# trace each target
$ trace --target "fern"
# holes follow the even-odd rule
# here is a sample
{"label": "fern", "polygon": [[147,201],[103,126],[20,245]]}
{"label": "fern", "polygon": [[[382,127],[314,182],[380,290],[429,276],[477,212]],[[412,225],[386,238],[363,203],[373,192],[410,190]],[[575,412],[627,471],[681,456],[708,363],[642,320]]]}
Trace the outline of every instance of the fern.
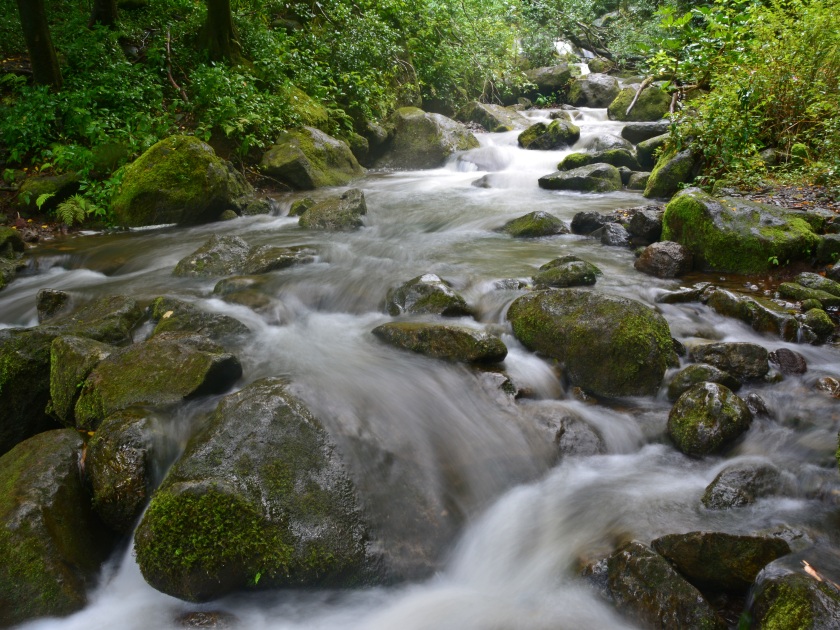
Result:
{"label": "fern", "polygon": [[74,194],[66,200],[59,204],[55,210],[56,217],[62,222],[69,226],[77,222],[82,223],[86,217],[94,211],[95,207],[83,196],[78,194]]}

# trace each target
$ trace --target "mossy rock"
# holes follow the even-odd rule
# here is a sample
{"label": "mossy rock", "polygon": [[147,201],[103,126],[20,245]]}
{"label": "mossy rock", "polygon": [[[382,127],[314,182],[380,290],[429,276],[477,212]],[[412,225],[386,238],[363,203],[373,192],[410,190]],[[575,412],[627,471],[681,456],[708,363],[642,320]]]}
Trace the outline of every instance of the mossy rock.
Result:
{"label": "mossy rock", "polygon": [[722,470],[706,488],[700,502],[708,509],[715,510],[723,510],[752,504],[759,498],[774,494],[781,487],[781,476],[779,470],[771,464],[746,462],[731,465]]}
{"label": "mossy rock", "polygon": [[705,382],[694,386],[681,395],[670,412],[668,420],[668,433],[678,449],[685,454],[696,457],[719,452],[730,444],[749,428],[753,416],[744,402],[729,389],[717,383]]}
{"label": "mossy rock", "polygon": [[309,196],[304,198],[295,200],[290,206],[288,216],[292,217],[295,216],[299,216],[306,212],[309,208],[313,207],[317,202]]}
{"label": "mossy rock", "polygon": [[584,107],[601,108],[609,106],[620,92],[619,82],[616,78],[606,74],[592,72],[592,73],[575,78],[569,83],[567,102],[575,107]]}
{"label": "mossy rock", "polygon": [[627,115],[627,109],[635,96],[638,88],[630,87],[622,89],[608,107],[608,117],[612,120],[641,122],[648,121],[657,121],[668,115],[670,108],[671,96],[656,86],[648,86],[641,93],[632,110]]}
{"label": "mossy rock", "polygon": [[650,395],[657,392],[667,367],[672,361],[674,352],[669,327],[664,318],[648,307],[629,299],[578,289],[556,289],[536,292],[520,297],[511,304],[507,315],[517,339],[530,349],[560,361],[572,383],[594,394],[608,397]]}
{"label": "mossy rock", "polygon": [[277,141],[264,155],[259,168],[266,174],[296,189],[305,190],[328,186],[342,186],[363,175],[364,171],[347,144],[313,127],[305,127],[301,129],[282,132]]}
{"label": "mossy rock", "polygon": [[569,230],[561,220],[555,216],[543,211],[535,211],[512,220],[506,223],[500,230],[514,237],[525,238],[531,238],[549,236],[560,234],[568,234]]}
{"label": "mossy rock", "polygon": [[179,261],[172,272],[174,276],[183,277],[215,277],[235,274],[241,271],[250,252],[250,246],[240,237],[231,235],[221,236],[214,233],[201,247]]}
{"label": "mossy rock", "polygon": [[53,339],[50,350],[50,373],[49,377],[50,397],[50,412],[66,426],[75,427],[74,409],[82,385],[87,377],[97,364],[109,356],[117,348],[90,339],[72,336],[61,336]]}
{"label": "mossy rock", "polygon": [[390,315],[395,316],[402,314],[431,314],[454,317],[467,316],[473,313],[464,299],[452,287],[450,283],[433,274],[425,274],[414,278],[399,287],[389,290],[386,297],[386,310]]}
{"label": "mossy rock", "polygon": [[651,173],[643,194],[648,198],[670,198],[679,190],[681,185],[692,181],[698,173],[699,161],[691,150],[687,149],[679,152],[671,152],[661,155]]}
{"label": "mossy rock", "polygon": [[640,166],[632,151],[622,148],[610,149],[593,153],[574,153],[567,156],[558,165],[558,170],[563,171],[571,170],[579,167],[595,163],[604,163],[619,167],[623,166],[635,171],[639,170]]}
{"label": "mossy rock", "polygon": [[4,226],[0,226],[0,258],[14,260],[18,259],[25,249],[25,245],[23,240],[18,231],[12,228]]}
{"label": "mossy rock", "polygon": [[721,384],[733,391],[740,389],[741,383],[725,371],[711,365],[701,363],[689,365],[674,375],[668,386],[667,395],[669,400],[675,401],[685,392],[700,383],[709,382]]}
{"label": "mossy rock", "polygon": [[690,356],[693,361],[710,364],[727,372],[737,379],[743,382],[763,378],[769,371],[769,352],[760,345],[748,342],[718,342],[698,345],[691,348]]}
{"label": "mossy rock", "polygon": [[667,133],[639,142],[636,147],[636,156],[639,163],[642,168],[651,169],[657,164],[658,158],[658,154],[669,138],[670,134]]}
{"label": "mossy rock", "polygon": [[580,152],[568,154],[557,166],[558,171],[565,171],[575,169],[582,166],[585,166],[593,162],[591,154]]}
{"label": "mossy rock", "polygon": [[529,126],[529,120],[517,112],[499,105],[482,103],[474,101],[467,104],[458,114],[457,119],[463,122],[473,122],[480,125],[490,132],[504,132]]}
{"label": "mossy rock", "polygon": [[74,430],[64,429],[39,434],[21,443],[0,458],[0,558],[0,626],[6,627],[39,617],[68,615],[83,608],[87,602],[86,593],[95,583],[101,564],[111,552],[114,539],[92,512],[89,496],[82,480],[79,463],[82,440]]}
{"label": "mossy rock", "polygon": [[707,305],[721,315],[738,319],[750,325],[758,332],[774,334],[786,341],[795,341],[799,338],[800,324],[794,314],[768,299],[740,294],[722,289],[718,289],[711,294],[707,301]]}
{"label": "mossy rock", "polygon": [[367,214],[367,208],[364,193],[358,189],[349,189],[339,196],[328,198],[312,206],[300,216],[299,223],[301,228],[329,231],[355,231],[364,226],[363,216]]}
{"label": "mossy rock", "polygon": [[68,315],[59,317],[50,322],[51,327],[59,327],[63,334],[81,336],[112,345],[125,345],[131,343],[134,329],[145,319],[145,312],[132,297],[120,295],[113,295],[99,298],[82,305]]}
{"label": "mossy rock", "polygon": [[389,322],[373,329],[372,334],[390,345],[435,358],[459,362],[493,363],[502,362],[507,354],[507,348],[499,338],[477,329],[461,326],[420,322]]}
{"label": "mossy rock", "polygon": [[826,312],[822,309],[815,309],[810,309],[805,313],[802,321],[803,325],[809,329],[814,333],[816,342],[821,343],[826,341],[831,337],[835,330],[835,326],[833,322]]}
{"label": "mossy rock", "polygon": [[518,143],[520,147],[530,150],[555,150],[571,146],[580,138],[580,128],[570,122],[559,120],[555,120],[547,125],[541,122],[530,126],[518,136]]}
{"label": "mossy rock", "polygon": [[361,586],[370,576],[366,529],[352,483],[334,443],[321,424],[280,379],[264,379],[224,398],[202,431],[190,440],[184,453],[155,494],[135,534],[135,553],[141,570],[149,585],[168,594],[190,601],[207,601],[237,590],[272,588],[343,587]]}
{"label": "mossy rock", "polygon": [[688,248],[694,256],[696,266],[706,270],[746,274],[766,272],[775,267],[774,261],[791,261],[807,259],[819,240],[806,221],[794,213],[769,205],[728,197],[716,199],[696,188],[690,188],[675,196],[667,206],[663,219],[663,240],[673,240]]}
{"label": "mossy rock", "polygon": [[[41,175],[29,177],[19,188],[16,204],[19,208],[32,212],[48,212],[53,210],[62,202],[78,191],[80,183],[80,176],[72,171],[59,175]],[[39,208],[36,201],[43,195],[51,195]]]}
{"label": "mossy rock", "polygon": [[330,125],[329,112],[319,102],[312,98],[296,86],[291,86],[288,95],[288,102],[297,119],[301,121],[304,125],[326,131]]}
{"label": "mossy rock", "polygon": [[72,305],[72,301],[70,295],[63,291],[48,289],[40,289],[36,296],[36,308],[39,324],[49,320],[68,311]]}
{"label": "mossy rock", "polygon": [[755,624],[764,630],[820,630],[837,627],[840,616],[840,595],[827,581],[819,581],[803,573],[790,572],[780,575],[769,571],[759,576],[751,600],[750,612]]}
{"label": "mossy rock", "polygon": [[169,297],[157,297],[150,306],[150,319],[157,324],[152,333],[152,337],[169,332],[185,332],[196,333],[215,341],[223,340],[233,336],[248,334],[249,330],[243,323],[232,317],[218,313],[207,312],[187,302]]}
{"label": "mossy rock", "polygon": [[561,63],[556,65],[529,69],[525,71],[525,75],[529,82],[535,85],[537,89],[526,92],[526,96],[531,95],[538,95],[549,96],[556,93],[564,94],[565,93],[572,78],[580,75],[580,68],[577,64]]}
{"label": "mossy rock", "polygon": [[563,190],[598,193],[611,192],[623,189],[620,173],[617,168],[609,164],[596,163],[565,171],[559,171],[539,178],[538,183],[541,188],[552,190]]}
{"label": "mossy rock", "polygon": [[26,265],[22,261],[0,257],[0,291],[14,280],[17,274]]}
{"label": "mossy rock", "polygon": [[533,280],[535,287],[539,289],[554,288],[563,288],[594,285],[598,276],[602,275],[602,271],[596,266],[572,256],[565,256],[553,260],[541,266],[538,273],[534,275]]}
{"label": "mossy rock", "polygon": [[193,397],[224,392],[242,375],[242,369],[238,359],[204,337],[185,333],[162,333],[145,341],[113,353],[93,370],[85,381],[75,408],[76,426],[82,430],[95,430],[104,419],[115,412],[136,405],[143,405],[155,408],[166,408]]}
{"label": "mossy rock", "polygon": [[668,119],[650,122],[631,122],[622,127],[621,136],[635,145],[659,136],[668,135],[671,123]]}
{"label": "mossy rock", "polygon": [[316,250],[305,246],[281,247],[268,244],[255,247],[249,253],[244,265],[244,273],[250,275],[258,275],[280,270],[299,265],[315,262]]}
{"label": "mossy rock", "polygon": [[804,272],[797,275],[795,279],[796,283],[807,288],[818,290],[835,296],[840,297],[840,283],[828,278],[812,272]]}
{"label": "mossy rock", "polygon": [[112,202],[113,213],[118,224],[129,227],[165,224],[192,225],[215,221],[225,209],[239,209],[244,198],[252,192],[252,188],[231,164],[217,157],[210,146],[192,136],[175,135],[160,141],[125,168],[123,179]]}
{"label": "mossy rock", "polygon": [[816,262],[824,264],[829,263],[837,263],[840,259],[840,234],[824,234],[819,237],[819,241],[815,253]]}
{"label": "mossy rock", "polygon": [[789,282],[783,282],[777,288],[778,292],[781,297],[795,301],[817,300],[825,308],[840,306],[840,298],[832,294],[816,289],[805,287],[797,283]]}

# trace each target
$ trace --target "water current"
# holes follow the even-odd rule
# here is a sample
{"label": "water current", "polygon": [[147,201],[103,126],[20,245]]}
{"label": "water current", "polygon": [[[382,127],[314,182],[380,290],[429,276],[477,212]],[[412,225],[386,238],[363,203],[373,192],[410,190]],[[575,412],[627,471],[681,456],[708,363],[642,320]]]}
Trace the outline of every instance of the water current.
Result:
{"label": "water current", "polygon": [[[412,172],[372,172],[354,185],[364,190],[368,208],[364,229],[354,233],[307,232],[285,214],[294,196],[279,196],[279,213],[202,226],[90,235],[43,245],[30,252],[31,268],[0,294],[0,327],[36,325],[35,294],[42,288],[62,289],[81,301],[105,294],[128,294],[143,300],[167,294],[240,319],[253,333],[237,351],[246,374],[238,387],[265,376],[289,375],[338,440],[383,531],[385,543],[423,534],[414,499],[401,493],[406,478],[418,488],[447,544],[433,552],[432,573],[392,586],[353,591],[276,591],[233,596],[205,605],[187,604],[157,592],[145,584],[129,547],[121,549],[107,565],[86,609],[63,620],[36,620],[25,627],[38,630],[168,628],[186,610],[225,610],[250,629],[552,629],[636,627],[606,604],[577,576],[581,563],[609,553],[617,541],[704,529],[737,533],[782,532],[795,548],[835,545],[839,480],[833,456],[840,427],[840,404],[811,388],[818,377],[840,372],[838,349],[785,343],[759,334],[698,304],[654,305],[657,294],[680,287],[679,281],[655,279],[635,271],[630,249],[604,246],[596,239],[571,235],[519,240],[494,231],[508,220],[542,209],[567,221],[583,210],[606,212],[647,202],[637,193],[584,194],[542,191],[536,182],[571,151],[524,151],[516,146],[517,132],[478,135],[482,147],[452,159],[443,169]],[[661,310],[679,341],[754,341],[771,350],[786,346],[805,355],[810,371],[777,384],[756,384],[739,393],[757,392],[767,403],[771,417],[757,418],[743,441],[724,458],[689,459],[672,448],[664,434],[670,404],[664,395],[599,404],[576,399],[552,366],[517,344],[504,320],[505,309],[522,290],[499,288],[499,280],[531,277],[538,266],[563,254],[574,254],[599,266],[604,273],[594,289],[634,299]],[[390,318],[382,312],[386,290],[429,271],[449,281],[477,309],[477,325],[500,332],[509,350],[503,369],[530,397],[513,403],[469,369],[384,347],[369,332]],[[265,290],[276,299],[262,314],[213,297],[214,280],[174,278],[171,268],[214,233],[237,234],[253,245],[310,245],[318,251],[317,262],[269,274]],[[784,493],[735,510],[708,512],[699,502],[704,489],[725,465],[739,460],[772,462],[784,472]],[[546,409],[575,415],[602,435],[607,454],[557,459],[535,418]],[[619,133],[622,124],[606,120],[606,111],[582,109],[578,121],[583,132],[576,151],[603,133]],[[186,408],[166,423],[165,436],[177,450],[189,435],[193,418],[216,403],[212,400]],[[373,441],[405,465],[390,472],[364,448]],[[531,111],[531,119],[548,121],[548,111]],[[471,185],[485,175],[490,188]],[[717,275],[707,280],[740,283]]]}

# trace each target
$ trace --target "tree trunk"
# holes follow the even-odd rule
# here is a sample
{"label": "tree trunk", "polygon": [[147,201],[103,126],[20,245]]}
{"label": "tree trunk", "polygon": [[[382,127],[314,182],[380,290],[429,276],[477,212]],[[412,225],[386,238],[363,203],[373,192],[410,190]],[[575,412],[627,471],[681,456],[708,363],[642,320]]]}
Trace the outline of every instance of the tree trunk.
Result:
{"label": "tree trunk", "polygon": [[32,66],[33,80],[36,84],[53,86],[56,90],[61,87],[62,79],[57,57],[51,39],[43,0],[17,0],[18,8],[24,37]]}
{"label": "tree trunk", "polygon": [[92,27],[97,23],[111,28],[115,27],[117,20],[117,0],[94,0],[91,14],[88,26]]}
{"label": "tree trunk", "polygon": [[230,0],[207,0],[207,17],[201,35],[201,44],[208,53],[210,59],[216,61],[226,61],[235,65],[242,61],[241,48],[233,21],[231,11]]}

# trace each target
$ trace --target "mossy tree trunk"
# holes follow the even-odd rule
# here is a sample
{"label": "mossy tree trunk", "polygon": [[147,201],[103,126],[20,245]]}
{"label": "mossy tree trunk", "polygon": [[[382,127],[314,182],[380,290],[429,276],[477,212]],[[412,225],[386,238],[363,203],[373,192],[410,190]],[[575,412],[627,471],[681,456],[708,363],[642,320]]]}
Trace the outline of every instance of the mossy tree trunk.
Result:
{"label": "mossy tree trunk", "polygon": [[33,80],[36,84],[53,86],[56,90],[61,87],[62,78],[55,50],[52,43],[43,0],[17,0],[22,29],[33,71]]}
{"label": "mossy tree trunk", "polygon": [[214,61],[225,61],[233,64],[237,64],[243,61],[240,42],[233,21],[230,0],[207,0],[207,17],[202,30],[200,42],[202,46],[207,52],[210,59]]}
{"label": "mossy tree trunk", "polygon": [[117,0],[94,0],[91,14],[88,26],[92,27],[96,24],[100,24],[111,28],[115,27],[117,20]]}

